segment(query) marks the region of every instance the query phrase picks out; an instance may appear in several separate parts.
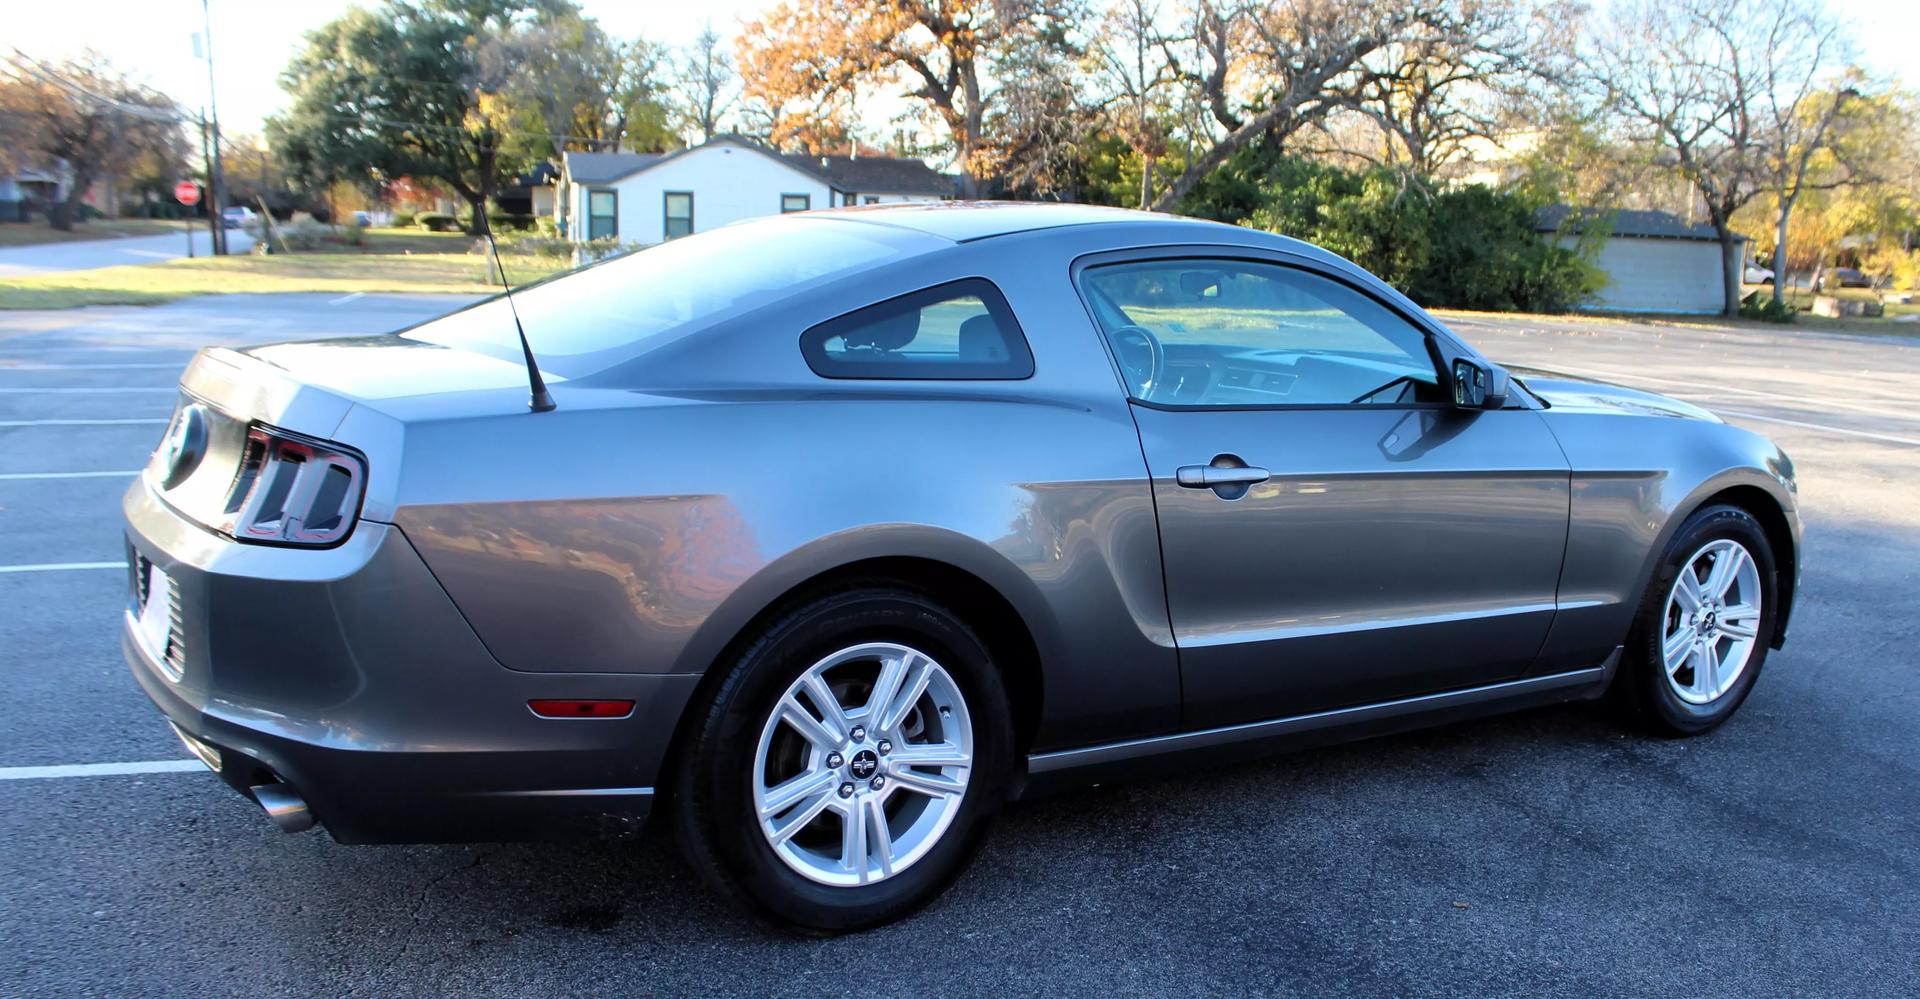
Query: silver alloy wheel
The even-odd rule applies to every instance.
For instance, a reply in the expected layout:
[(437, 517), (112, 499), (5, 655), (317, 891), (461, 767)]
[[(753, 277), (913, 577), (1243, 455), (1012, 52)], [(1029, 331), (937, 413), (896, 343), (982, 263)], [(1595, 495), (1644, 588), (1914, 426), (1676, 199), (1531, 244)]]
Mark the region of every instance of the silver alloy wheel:
[(798, 873), (822, 885), (849, 886), (873, 883), (895, 875), (926, 855), (942, 836), (962, 807), (972, 764), (973, 730), (964, 697), (949, 672), (925, 652), (894, 643), (866, 643), (837, 651), (811, 666), (782, 695), (762, 728), (752, 775), (753, 802), (763, 834), (781, 860)]
[(1763, 605), (1758, 565), (1745, 547), (1730, 538), (1707, 543), (1687, 560), (1675, 581), (1665, 606), (1662, 653), (1666, 676), (1674, 693), (1688, 704), (1705, 705), (1724, 695), (1739, 679), (1754, 654)]

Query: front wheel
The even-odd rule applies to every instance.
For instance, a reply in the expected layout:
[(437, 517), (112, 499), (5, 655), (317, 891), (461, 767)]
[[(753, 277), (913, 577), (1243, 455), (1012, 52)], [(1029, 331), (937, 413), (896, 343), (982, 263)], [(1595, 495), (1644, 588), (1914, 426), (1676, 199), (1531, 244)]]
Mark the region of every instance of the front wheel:
[(768, 628), (728, 670), (681, 757), (674, 802), (683, 846), (697, 867), (725, 893), (757, 912), (805, 929), (833, 932), (862, 928), (904, 915), (936, 896), (964, 866), (1006, 790), (1012, 754), (1007, 696), (985, 645), (951, 611), (922, 593), (871, 585), (810, 602)]
[(1681, 736), (1699, 734), (1719, 726), (1736, 711), (1751, 690), (1764, 663), (1774, 625), (1776, 582), (1774, 557), (1762, 527), (1746, 510), (1717, 504), (1696, 512), (1677, 531), (1653, 576), (1622, 663), (1616, 689), (1639, 720), (1658, 734)]

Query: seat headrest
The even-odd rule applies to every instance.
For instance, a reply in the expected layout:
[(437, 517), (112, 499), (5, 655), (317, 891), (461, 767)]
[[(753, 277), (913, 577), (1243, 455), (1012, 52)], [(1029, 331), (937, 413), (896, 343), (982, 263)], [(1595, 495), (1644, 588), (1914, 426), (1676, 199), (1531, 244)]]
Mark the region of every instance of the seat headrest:
[(1008, 354), (1004, 339), (994, 318), (989, 314), (980, 314), (965, 320), (957, 331), (959, 360), (971, 362), (997, 362), (1007, 360)]
[(921, 312), (915, 308), (900, 313), (871, 322), (847, 331), (843, 336), (848, 348), (868, 347), (884, 351), (898, 350), (916, 339), (921, 320)]

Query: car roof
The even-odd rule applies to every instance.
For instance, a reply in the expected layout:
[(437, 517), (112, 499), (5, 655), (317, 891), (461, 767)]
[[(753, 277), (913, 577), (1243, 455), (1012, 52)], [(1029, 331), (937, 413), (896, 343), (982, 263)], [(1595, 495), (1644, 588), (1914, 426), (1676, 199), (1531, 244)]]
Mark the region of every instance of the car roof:
[(1151, 212), (1081, 204), (974, 201), (943, 201), (854, 206), (810, 212), (810, 216), (841, 219), (909, 229), (962, 243), (1009, 234), (1071, 226), (1120, 223), (1153, 224), (1184, 224), (1200, 227), (1230, 227), (1220, 223)]

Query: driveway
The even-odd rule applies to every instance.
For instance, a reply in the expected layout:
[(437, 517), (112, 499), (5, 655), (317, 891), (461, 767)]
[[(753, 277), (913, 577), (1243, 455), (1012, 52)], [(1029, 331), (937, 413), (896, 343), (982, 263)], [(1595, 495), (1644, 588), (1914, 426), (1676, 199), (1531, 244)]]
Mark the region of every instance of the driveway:
[[(0, 277), (14, 277), (68, 271), (86, 270), (123, 265), (151, 263), (187, 256), (187, 237), (179, 234), (103, 239), (0, 249)], [(203, 226), (190, 230), (194, 256), (205, 256), (210, 254), (211, 235)], [(227, 230), (230, 253), (246, 253), (254, 241), (241, 230)]]
[[(930, 910), (896, 925), (837, 940), (800, 939), (760, 928), (714, 900), (663, 842), (344, 848), (320, 833), (285, 836), (181, 751), (120, 660), (117, 622), (127, 601), (118, 499), (160, 434), (191, 346), (383, 330), (452, 306), (445, 300), (366, 295), (206, 298), (153, 308), (0, 315), (0, 749), (0, 995), (694, 994), (1025, 995), (1201, 994), (1619, 996), (1916, 995), (1920, 980), (1920, 631), (1912, 601), (1920, 576), (1920, 347), (1892, 340), (1482, 319), (1452, 321), (1497, 360), (1598, 375), (1696, 400), (1780, 441), (1798, 464), (1808, 548), (1792, 640), (1773, 657), (1739, 717), (1709, 737), (1667, 741), (1624, 732), (1594, 706), (1561, 706), (1243, 765), (1197, 766), (1186, 774), (1019, 803), (996, 826), (978, 863)], [(132, 774), (74, 767), (131, 763)]]

